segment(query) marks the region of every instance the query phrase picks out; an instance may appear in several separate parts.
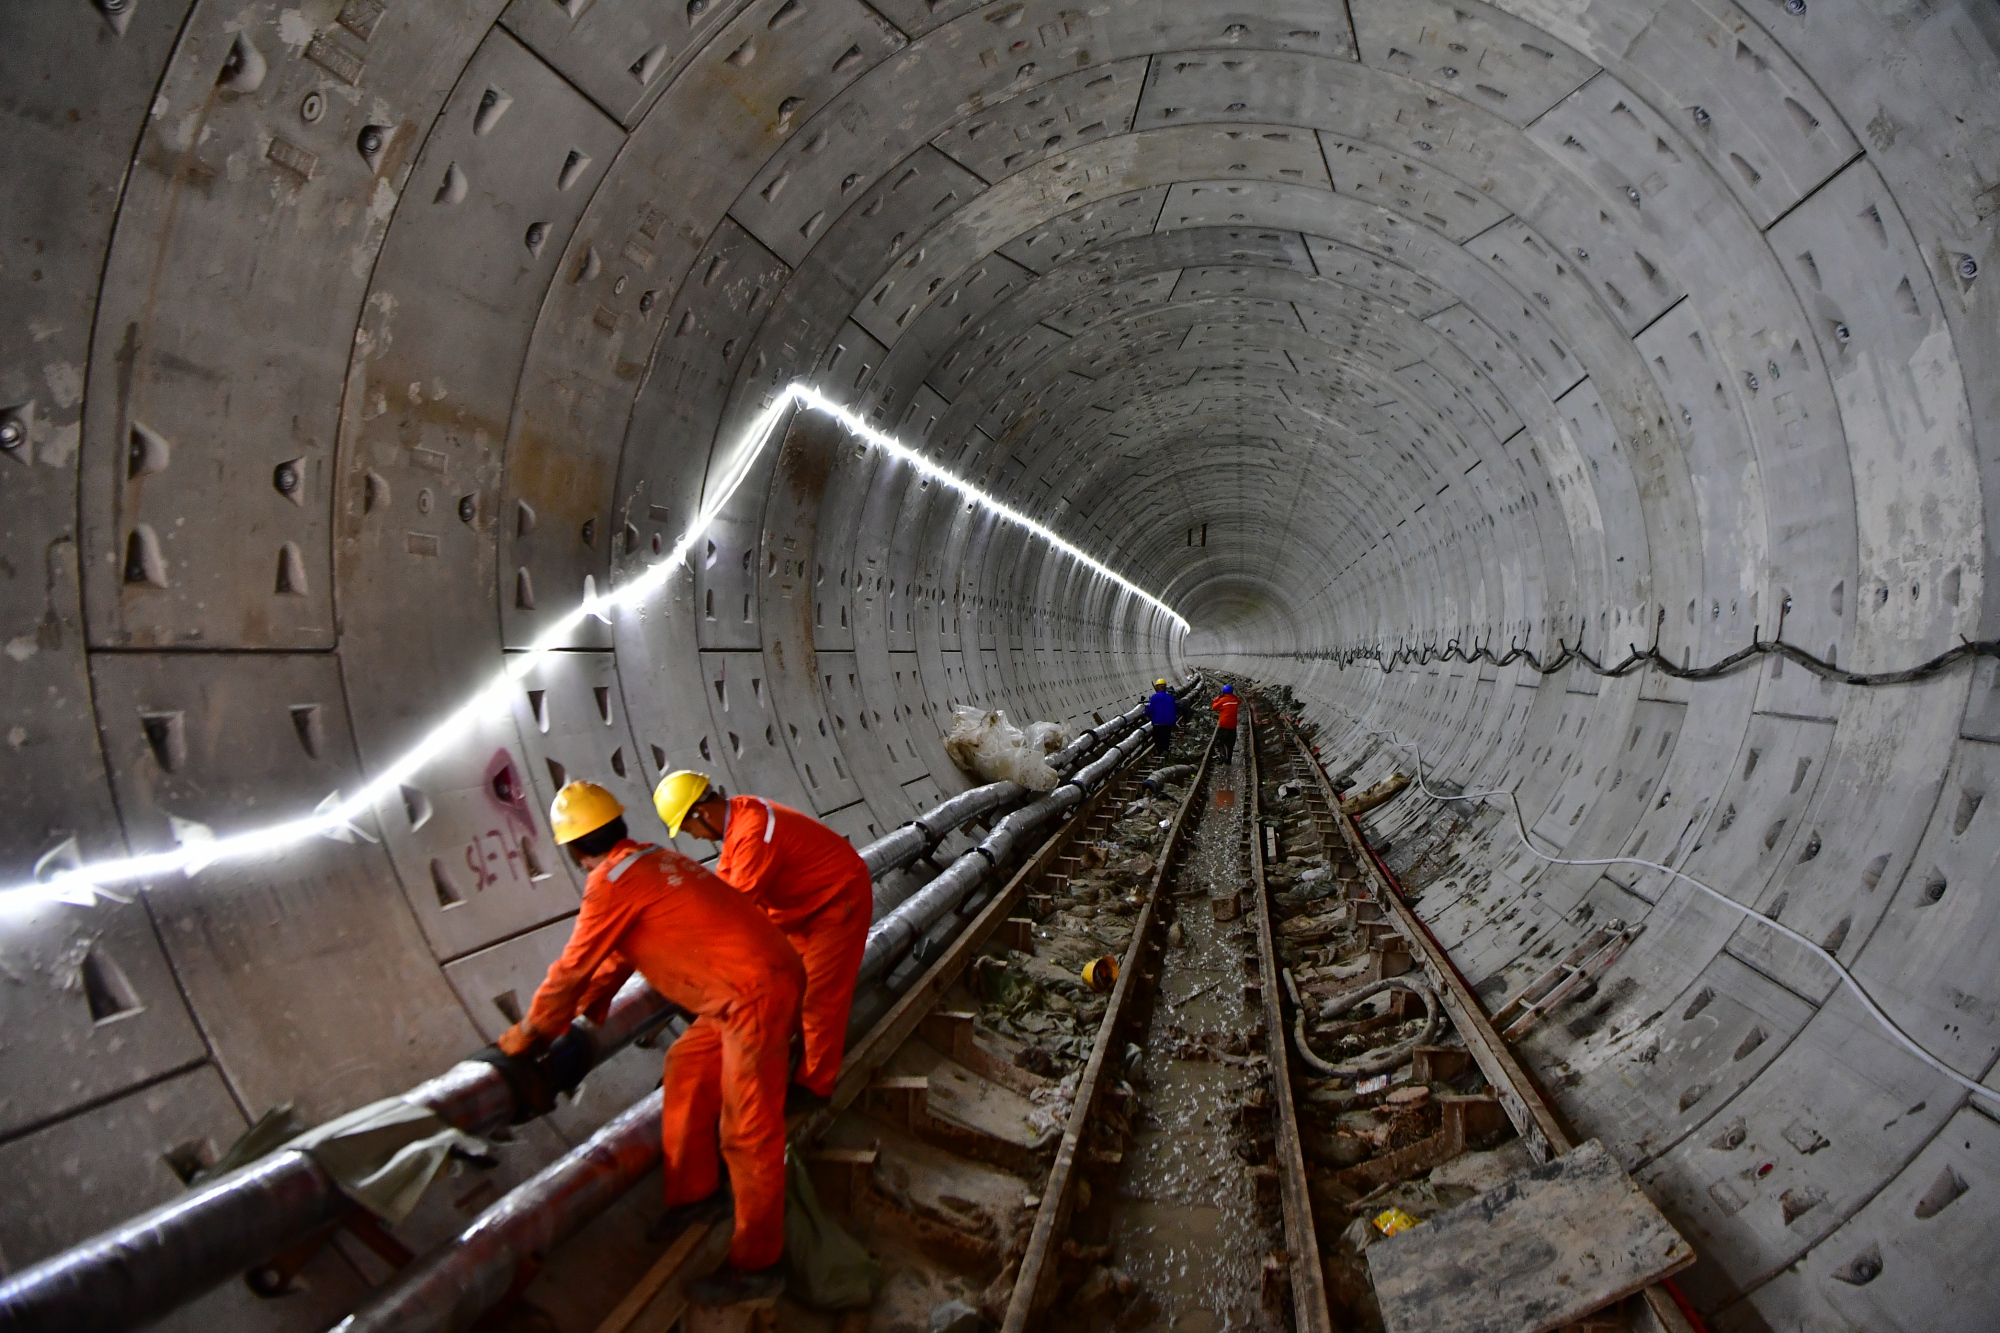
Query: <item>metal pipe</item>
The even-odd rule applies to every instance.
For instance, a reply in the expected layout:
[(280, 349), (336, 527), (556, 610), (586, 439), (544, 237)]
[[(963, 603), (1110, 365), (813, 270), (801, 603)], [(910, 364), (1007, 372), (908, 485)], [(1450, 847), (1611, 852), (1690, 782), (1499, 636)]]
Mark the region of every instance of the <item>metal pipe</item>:
[(1088, 790), (1092, 789), (1107, 775), (1140, 749), (1148, 740), (1147, 734), (1142, 728), (1135, 728), (1132, 732), (1110, 750), (1066, 780), (1063, 785), (1076, 785)]
[(1012, 782), (1000, 781), (969, 789), (954, 796), (908, 823), (862, 848), (860, 853), (873, 878), (879, 878), (893, 870), (905, 867), (932, 850), (957, 827), (1017, 800), (1026, 794), (1026, 789)]
[(1104, 739), (1138, 723), (1146, 715), (1143, 703), (1107, 722), (1086, 730), (1075, 740), (1048, 758), (1048, 766), (1060, 774), (1074, 767)]
[(465, 1330), (509, 1292), (521, 1263), (547, 1254), (617, 1200), (660, 1161), (662, 1148), (659, 1125), (663, 1092), (657, 1088), (608, 1123), (582, 1145), (496, 1202), (462, 1234), (402, 1273), (336, 1326), (336, 1333), (406, 1333), (413, 1330)]
[[(874, 915), (878, 922), (886, 919), (923, 888), (904, 881), (892, 881), (886, 877), (934, 851), (953, 829), (1031, 794), (1016, 783), (1002, 781), (967, 790), (862, 850), (877, 882)], [(1102, 739), (1129, 733), (1143, 721), (1144, 705), (1091, 730), (1047, 761), (1059, 774), (1075, 766), (1076, 758)], [(864, 972), (864, 980), (875, 974)]]
[[(0, 1281), (0, 1327), (12, 1333), (119, 1333), (145, 1325), (335, 1222), (348, 1207), (335, 1182), (303, 1151), (282, 1149)], [(504, 1075), (489, 1063), (469, 1059), (404, 1094), (404, 1099), (432, 1110), (448, 1123), (477, 1137), (507, 1127), (521, 1111)], [(860, 849), (874, 877), (916, 859), (951, 829), (1016, 797), (1020, 787), (998, 782), (960, 794), (912, 824)], [(594, 1067), (681, 1012), (636, 975), (619, 991), (603, 1024), (575, 1023)]]
[(926, 832), (919, 823), (912, 822), (892, 831), (861, 849), (861, 856), (874, 880), (894, 870), (909, 865), (925, 852), (929, 840)]
[[(12, 1333), (115, 1333), (143, 1325), (336, 1221), (349, 1205), (333, 1180), (306, 1151), (280, 1149), (0, 1282), (0, 1327)], [(506, 1127), (517, 1117), (516, 1099), (504, 1076), (492, 1064), (468, 1059), (402, 1095), (404, 1100), (431, 1110), (448, 1123), (477, 1137)], [(618, 991), (604, 1025), (580, 1024), (594, 1066), (680, 1011), (636, 978)]]
[[(933, 924), (971, 895), (988, 870), (1006, 858), (1020, 834), (1071, 808), (1108, 773), (1134, 751), (1145, 735), (1137, 726), (1144, 713), (1143, 706), (1097, 729), (1109, 733), (1122, 726), (1128, 734), (1107, 754), (1061, 782), (1048, 795), (1006, 816), (975, 849), (959, 857), (938, 876), (885, 914), (871, 930), (860, 969), (858, 985), (877, 978)], [(973, 816), (965, 811), (995, 808), (1023, 789), (1011, 783), (997, 783), (963, 793), (916, 822), (934, 832), (940, 840), (949, 830)], [(997, 791), (1011, 787), (1012, 794)]]
[[(1059, 773), (1067, 772), (1100, 744), (1114, 737), (1122, 737), (1125, 730), (1145, 720), (1147, 704), (1142, 702), (1133, 708), (1109, 721), (1085, 730), (1076, 740), (1047, 758), (1048, 766)], [(1204, 678), (1198, 672), (1186, 683), (1172, 692), (1181, 700), (1196, 693)]]
[(860, 853), (873, 878), (878, 879), (894, 870), (904, 868), (936, 848), (954, 829), (1018, 800), (1027, 794), (1027, 789), (1010, 781), (1000, 781), (969, 789), (945, 801), (930, 811), (862, 848)]
[(914, 821), (914, 827), (922, 830), (928, 842), (927, 851), (936, 846), (956, 828), (1027, 795), (1027, 789), (1010, 781), (1000, 781), (973, 788), (952, 797)]
[(933, 922), (971, 893), (993, 864), (975, 848), (954, 860), (945, 870), (871, 928), (857, 978), (857, 986), (877, 978), (922, 932), (917, 923)]
[(305, 1151), (280, 1150), (28, 1269), (0, 1285), (0, 1326), (12, 1333), (80, 1333), (131, 1328), (157, 1318), (193, 1296), (262, 1261), (276, 1249), (333, 1223), (344, 1203), (330, 1178)]
[(928, 929), (970, 896), (991, 869), (1007, 860), (1020, 838), (1081, 803), (1085, 796), (1143, 745), (1146, 734), (1136, 728), (1117, 746), (1061, 783), (1048, 795), (1006, 816), (979, 845), (953, 861), (942, 873), (871, 927), (859, 973), (859, 985), (879, 977)]
[(603, 1023), (592, 1026), (574, 1025), (572, 1031), (581, 1031), (590, 1047), (593, 1067), (635, 1042), (657, 1031), (676, 1015), (684, 1015), (684, 1011), (656, 993), (641, 975), (634, 974), (617, 992)]

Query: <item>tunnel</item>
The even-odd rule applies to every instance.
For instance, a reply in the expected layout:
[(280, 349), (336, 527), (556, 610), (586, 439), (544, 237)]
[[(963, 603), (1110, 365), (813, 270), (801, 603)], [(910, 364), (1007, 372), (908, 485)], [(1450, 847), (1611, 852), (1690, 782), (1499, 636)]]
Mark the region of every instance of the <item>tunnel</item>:
[[(0, 427), (4, 874), (0, 918), (0, 1271), (17, 1272), (163, 1201), (275, 1107), (314, 1125), (435, 1076), (517, 1019), (577, 914), (583, 878), (550, 840), (548, 803), (569, 777), (604, 783), (657, 841), (650, 787), (680, 767), (798, 807), (862, 845), (973, 784), (942, 748), (957, 709), (1091, 728), (1203, 669), (1289, 690), (1330, 775), (1419, 780), (1367, 826), (1421, 916), (1489, 1011), (1610, 920), (1639, 930), (1621, 957), (1517, 1047), (1562, 1117), (1608, 1147), (1699, 1254), (1679, 1285), (1715, 1330), (1990, 1328), (2000, 1196), (2000, 1095), (1980, 1088), (2000, 1047), (1992, 881), (2000, 840), (2000, 700), (1986, 482), (2000, 483), (2000, 14), (1980, 0), (52, 0), (6, 13)], [(648, 1091), (658, 1051), (615, 1060), (576, 1103), (517, 1130), (497, 1179), (452, 1179), (418, 1213), (413, 1245), (434, 1244)], [(381, 1259), (343, 1241), (277, 1301), (228, 1283), (162, 1319), (169, 1328), (320, 1330), (386, 1279)], [(652, 1260), (628, 1208), (549, 1259), (554, 1327), (588, 1331)]]

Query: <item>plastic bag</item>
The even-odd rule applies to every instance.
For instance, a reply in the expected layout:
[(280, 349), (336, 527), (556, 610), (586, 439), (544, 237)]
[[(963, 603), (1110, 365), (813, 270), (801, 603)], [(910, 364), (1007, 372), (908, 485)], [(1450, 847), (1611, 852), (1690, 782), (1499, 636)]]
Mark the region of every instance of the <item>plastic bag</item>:
[(1063, 730), (1057, 723), (1034, 722), (1025, 733), (1013, 725), (1003, 710), (985, 711), (961, 705), (953, 709), (953, 723), (943, 743), (947, 754), (961, 771), (984, 782), (1011, 781), (1036, 792), (1052, 790), (1059, 777), (1046, 763), (1046, 756), (1063, 747)]
[(1391, 1207), (1373, 1218), (1373, 1226), (1385, 1236), (1393, 1236), (1420, 1225), (1420, 1220), (1398, 1207)]
[(1038, 721), (1028, 725), (1024, 732), (1027, 746), (1045, 756), (1055, 754), (1068, 744), (1069, 738), (1065, 729), (1058, 722)]
[(795, 1153), (787, 1153), (784, 1260), (788, 1295), (810, 1308), (826, 1311), (861, 1309), (871, 1305), (887, 1278), (881, 1264), (828, 1214), (818, 1200), (803, 1159)]

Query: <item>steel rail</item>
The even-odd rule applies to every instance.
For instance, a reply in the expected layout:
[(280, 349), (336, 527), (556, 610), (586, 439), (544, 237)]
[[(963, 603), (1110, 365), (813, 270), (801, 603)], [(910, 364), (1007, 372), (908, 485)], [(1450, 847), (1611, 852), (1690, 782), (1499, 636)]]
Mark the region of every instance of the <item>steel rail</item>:
[(1252, 705), (1241, 723), (1248, 798), (1243, 807), (1250, 850), (1253, 908), (1260, 960), (1260, 980), (1266, 1032), (1266, 1049), (1277, 1119), (1276, 1151), (1290, 1273), (1295, 1333), (1332, 1333), (1333, 1328), (1307, 1178), (1297, 1112), (1292, 1093), (1284, 1011), (1285, 991), (1281, 989), (1267, 886), (1263, 839), (1261, 835), (1261, 777), (1256, 746), (1256, 707)]
[[(1286, 720), (1283, 731), (1307, 763), (1328, 806), (1336, 829), (1373, 885), (1378, 904), (1389, 910), (1392, 925), (1410, 946), (1412, 955), (1433, 979), (1436, 991), (1492, 1092), (1537, 1161), (1544, 1163), (1575, 1148), (1576, 1139), (1492, 1025), (1454, 962), (1423, 920), (1409, 907), (1396, 880), (1353, 819), (1342, 811), (1329, 779), (1302, 736)], [(1694, 1333), (1693, 1327), (1662, 1283), (1653, 1283), (1641, 1290), (1650, 1312), (1667, 1333)]]
[(1055, 1296), (1061, 1244), (1069, 1226), (1083, 1145), (1105, 1083), (1105, 1071), (1135, 997), (1156, 983), (1162, 942), (1156, 935), (1161, 891), (1173, 869), (1204, 788), (1215, 746), (1213, 733), (1163, 842), (1146, 897), (1135, 919), (1133, 931), (1089, 1057), (1078, 1082), (1073, 1106), (1040, 1196), (1040, 1203), (1002, 1325), (1002, 1333), (1024, 1333), (1040, 1324)]
[(1351, 816), (1344, 814), (1328, 777), (1290, 721), (1281, 722), (1283, 733), (1305, 761), (1337, 832), (1371, 884), (1376, 902), (1388, 911), (1393, 927), (1408, 942), (1413, 957), (1426, 969), (1441, 1000), (1498, 1100), (1537, 1162), (1546, 1162), (1574, 1144), (1558, 1117), (1505, 1044), (1492, 1029), (1466, 981), (1427, 928), (1408, 907)]

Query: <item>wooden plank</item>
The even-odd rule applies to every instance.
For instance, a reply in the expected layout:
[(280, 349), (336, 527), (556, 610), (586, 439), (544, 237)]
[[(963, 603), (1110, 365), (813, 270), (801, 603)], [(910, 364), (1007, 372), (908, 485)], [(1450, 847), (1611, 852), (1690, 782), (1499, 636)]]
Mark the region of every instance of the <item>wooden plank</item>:
[(1259, 944), (1266, 1044), (1276, 1116), (1276, 1153), (1296, 1333), (1331, 1333), (1331, 1319), (1289, 1071), (1289, 1052), (1266, 883), (1262, 838), (1255, 833), (1260, 812), (1259, 769), (1256, 754), (1256, 707), (1241, 722), (1248, 796), (1244, 804), (1252, 873), (1252, 908)]
[[(597, 1327), (596, 1333), (628, 1333), (653, 1301), (681, 1273), (682, 1267), (713, 1228), (713, 1223), (688, 1227)], [(664, 1327), (681, 1312), (677, 1301), (669, 1318), (660, 1326)]]
[(1386, 1333), (1546, 1333), (1610, 1305), (1693, 1262), (1694, 1252), (1598, 1141), (1593, 1140), (1409, 1231), (1374, 1244), (1366, 1253)]

